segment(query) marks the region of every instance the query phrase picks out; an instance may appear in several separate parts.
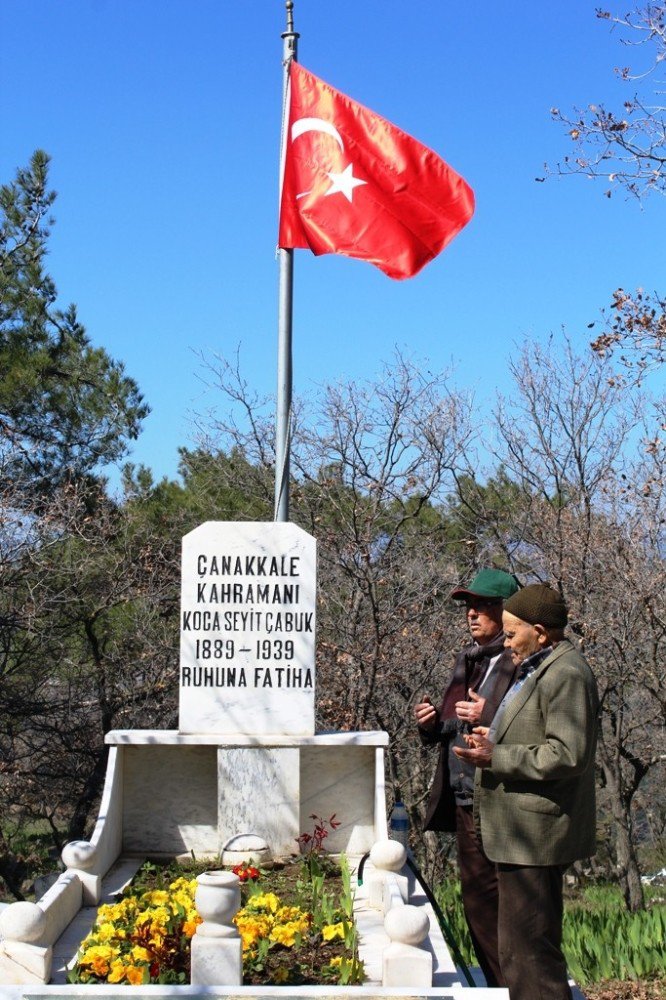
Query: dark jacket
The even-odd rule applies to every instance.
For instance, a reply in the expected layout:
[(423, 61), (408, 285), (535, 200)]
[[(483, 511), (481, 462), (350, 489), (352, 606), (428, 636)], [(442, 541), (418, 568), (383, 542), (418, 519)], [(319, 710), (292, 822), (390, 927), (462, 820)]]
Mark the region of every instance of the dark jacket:
[[(438, 711), (438, 722), (432, 730), (419, 729), (421, 740), (426, 745), (439, 744), (439, 758), (426, 809), (423, 829), (451, 832), (455, 831), (455, 797), (450, 778), (449, 763), (449, 745), (461, 729), (452, 710), (452, 693), (456, 700), (466, 700), (473, 667), (472, 657), (478, 647), (470, 646), (457, 654), (452, 675), (441, 705)], [(510, 650), (503, 650), (494, 668), (496, 679), (491, 695), (487, 699), (479, 724), (489, 726), (502, 699), (514, 681), (517, 669), (512, 660)], [(485, 667), (493, 656), (489, 655), (485, 659)], [(503, 641), (503, 636), (498, 642), (501, 649)]]

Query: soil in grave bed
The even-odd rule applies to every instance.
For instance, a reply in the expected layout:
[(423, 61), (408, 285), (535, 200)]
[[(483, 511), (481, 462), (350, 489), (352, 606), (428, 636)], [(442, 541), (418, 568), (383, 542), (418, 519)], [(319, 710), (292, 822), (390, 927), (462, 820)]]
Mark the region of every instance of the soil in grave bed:
[[(195, 878), (204, 872), (230, 869), (214, 858), (206, 860), (174, 860), (169, 862), (159, 858), (148, 858), (132, 880), (131, 891), (136, 893), (153, 889), (164, 889), (178, 877)], [(267, 892), (272, 892), (279, 896), (285, 905), (298, 905), (300, 886), (307, 881), (302, 861), (287, 858), (273, 861), (270, 867), (258, 869), (261, 875), (256, 884)], [(325, 890), (337, 896), (341, 893), (343, 885), (340, 867), (332, 859), (322, 864)], [(248, 882), (241, 883), (242, 906), (246, 903), (248, 895)]]

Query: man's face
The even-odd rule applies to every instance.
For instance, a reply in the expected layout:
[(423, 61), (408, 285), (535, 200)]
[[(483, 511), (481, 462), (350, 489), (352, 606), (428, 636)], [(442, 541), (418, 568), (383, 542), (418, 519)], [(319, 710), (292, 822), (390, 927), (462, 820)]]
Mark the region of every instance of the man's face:
[(476, 598), (470, 595), (465, 598), (466, 617), (469, 630), (474, 640), (480, 645), (487, 643), (501, 632), (502, 622), (502, 601), (485, 598)]
[(540, 626), (535, 626), (520, 619), (505, 611), (502, 616), (502, 623), (505, 636), (505, 647), (510, 649), (513, 662), (517, 665), (533, 653), (537, 652), (542, 646), (543, 633)]

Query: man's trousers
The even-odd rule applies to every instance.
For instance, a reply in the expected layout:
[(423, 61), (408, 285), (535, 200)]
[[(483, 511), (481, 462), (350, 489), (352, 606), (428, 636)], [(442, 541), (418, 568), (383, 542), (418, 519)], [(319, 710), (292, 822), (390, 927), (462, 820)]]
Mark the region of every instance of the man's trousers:
[(512, 1000), (571, 1000), (572, 994), (568, 984), (566, 962), (561, 950), (563, 905), (562, 892), (562, 877), (566, 866), (547, 866), (541, 867), (497, 864), (499, 899), (498, 926), (500, 964)]
[(483, 850), (480, 839), (475, 827), (471, 806), (456, 805), (456, 830), (459, 872), (461, 883), (463, 904), (465, 915), (476, 956), (488, 986), (493, 987), (506, 985), (500, 964), (498, 941), (498, 885), (496, 865), (488, 859)]

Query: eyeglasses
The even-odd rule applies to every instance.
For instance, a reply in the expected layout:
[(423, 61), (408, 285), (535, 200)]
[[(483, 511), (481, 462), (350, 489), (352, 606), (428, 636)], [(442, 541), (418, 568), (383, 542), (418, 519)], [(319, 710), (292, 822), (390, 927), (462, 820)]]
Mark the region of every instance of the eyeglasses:
[(467, 599), (464, 601), (465, 611), (472, 609), (477, 611), (481, 611), (491, 607), (495, 607), (501, 605), (502, 601), (501, 599), (491, 599), (480, 598), (476, 599)]

